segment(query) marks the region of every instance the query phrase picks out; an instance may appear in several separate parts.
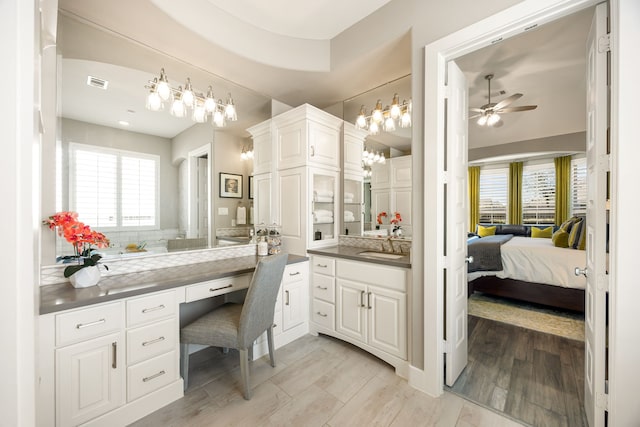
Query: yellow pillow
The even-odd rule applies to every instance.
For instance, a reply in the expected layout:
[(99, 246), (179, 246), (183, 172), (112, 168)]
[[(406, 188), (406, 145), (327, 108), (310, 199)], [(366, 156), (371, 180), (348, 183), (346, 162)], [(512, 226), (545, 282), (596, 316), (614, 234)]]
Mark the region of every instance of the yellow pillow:
[(553, 232), (553, 228), (552, 226), (542, 229), (535, 226), (531, 228), (531, 237), (534, 238), (552, 238)]
[(496, 230), (496, 226), (486, 226), (478, 225), (478, 228), (477, 233), (480, 237), (484, 237), (488, 236), (495, 235)]
[(558, 229), (555, 233), (554, 232), (551, 239), (555, 247), (568, 248), (569, 233), (562, 229)]
[(570, 247), (576, 249), (585, 250), (585, 245), (586, 225), (585, 220), (581, 218), (573, 224), (573, 226), (569, 235), (569, 239), (568, 243)]

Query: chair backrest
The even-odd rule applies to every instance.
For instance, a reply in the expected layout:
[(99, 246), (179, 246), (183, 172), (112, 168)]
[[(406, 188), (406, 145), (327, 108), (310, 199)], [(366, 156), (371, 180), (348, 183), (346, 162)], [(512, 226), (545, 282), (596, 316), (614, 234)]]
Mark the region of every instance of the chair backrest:
[(278, 293), (289, 254), (281, 253), (276, 255), (272, 255), (261, 259), (257, 265), (244, 302), (239, 324), (238, 337), (239, 348), (246, 349), (269, 327), (273, 324), (275, 307)]

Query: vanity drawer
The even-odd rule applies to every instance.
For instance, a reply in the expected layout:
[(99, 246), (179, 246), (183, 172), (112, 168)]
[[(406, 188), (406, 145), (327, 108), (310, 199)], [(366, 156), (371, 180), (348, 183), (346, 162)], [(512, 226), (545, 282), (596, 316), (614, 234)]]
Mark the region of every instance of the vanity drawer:
[(177, 305), (175, 299), (175, 291), (170, 291), (129, 300), (128, 299), (126, 307), (127, 313), (127, 326), (130, 327), (140, 325), (163, 318), (174, 315), (176, 312)]
[(314, 274), (312, 284), (312, 291), (313, 297), (322, 300), (332, 303), (335, 303), (335, 278), (328, 276), (320, 274)]
[(314, 299), (312, 305), (312, 320), (317, 324), (323, 327), (333, 330), (335, 326), (334, 318), (335, 314), (334, 305), (320, 300)]
[(161, 322), (127, 331), (127, 364), (131, 365), (164, 353), (177, 347), (177, 341), (176, 337), (177, 333), (176, 319), (172, 318)]
[(204, 282), (187, 287), (185, 293), (185, 300), (187, 303), (232, 292), (243, 289), (248, 288), (251, 280), (252, 274), (246, 274), (244, 275), (236, 276)]
[(334, 276), (335, 274), (335, 259), (333, 258), (318, 256), (314, 255), (312, 260), (313, 266), (312, 264), (312, 269), (313, 273), (317, 273)]
[(56, 315), (56, 345), (59, 347), (73, 343), (86, 340), (119, 331), (123, 328), (124, 321), (123, 316), (123, 306), (122, 302), (117, 302), (78, 310), (62, 314)]
[(177, 379), (177, 367), (176, 352), (172, 351), (128, 368), (127, 373), (127, 389), (128, 403), (169, 384)]
[(283, 274), (283, 283), (290, 283), (304, 280), (307, 276), (309, 267), (307, 262), (303, 262), (299, 263), (293, 264), (287, 266)]

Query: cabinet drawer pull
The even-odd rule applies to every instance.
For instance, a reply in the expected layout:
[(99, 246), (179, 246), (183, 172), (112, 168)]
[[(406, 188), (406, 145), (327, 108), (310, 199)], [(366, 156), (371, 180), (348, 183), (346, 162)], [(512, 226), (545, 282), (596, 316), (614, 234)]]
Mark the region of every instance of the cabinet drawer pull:
[(231, 284), (218, 288), (211, 288), (210, 287), (209, 292), (213, 292), (233, 287), (233, 284)]
[(318, 264), (316, 264), (317, 267), (326, 268), (328, 267), (328, 265)]
[(360, 303), (359, 307), (367, 307), (364, 304), (364, 299), (365, 291), (363, 291), (365, 290), (361, 291), (360, 298)]
[(368, 292), (367, 295), (367, 309), (372, 309), (371, 302), (371, 296), (372, 292)]
[(147, 382), (152, 380), (156, 378), (165, 374), (167, 373), (163, 370), (161, 370), (161, 371), (155, 374), (148, 377), (143, 378), (142, 380), (143, 382)]
[(328, 287), (324, 287), (317, 285), (316, 287), (319, 289), (324, 290), (328, 290)]
[(166, 305), (162, 304), (161, 305), (154, 307), (150, 308), (146, 308), (142, 310), (143, 315), (144, 314), (155, 311), (164, 309)]
[(78, 329), (82, 329), (87, 327), (94, 326), (100, 324), (102, 324), (106, 322), (106, 319), (103, 318), (96, 321), (88, 323), (83, 324), (81, 323), (77, 324), (76, 327)]
[(329, 315), (325, 314), (324, 314), (318, 311), (316, 314), (322, 317), (326, 317)]
[(310, 147), (310, 156), (313, 157), (315, 156), (315, 148), (312, 144)]
[(112, 367), (113, 369), (117, 369), (117, 342), (113, 342), (112, 345)]
[(142, 346), (148, 346), (158, 342), (164, 341), (165, 339), (165, 337), (164, 336), (160, 336), (159, 338), (149, 341), (144, 342), (143, 341)]
[(294, 276), (302, 274), (298, 271), (294, 273), (289, 273), (289, 276)]
[(285, 292), (285, 305), (287, 305), (288, 306), (290, 302), (289, 299), (289, 292), (287, 289)]

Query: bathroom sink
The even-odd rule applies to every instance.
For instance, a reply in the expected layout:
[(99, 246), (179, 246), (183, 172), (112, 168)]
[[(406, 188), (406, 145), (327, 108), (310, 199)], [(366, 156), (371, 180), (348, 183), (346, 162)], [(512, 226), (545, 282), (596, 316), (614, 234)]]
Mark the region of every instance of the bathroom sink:
[(399, 259), (404, 257), (404, 255), (400, 254), (372, 251), (365, 251), (357, 253), (362, 256), (372, 257), (384, 259)]

